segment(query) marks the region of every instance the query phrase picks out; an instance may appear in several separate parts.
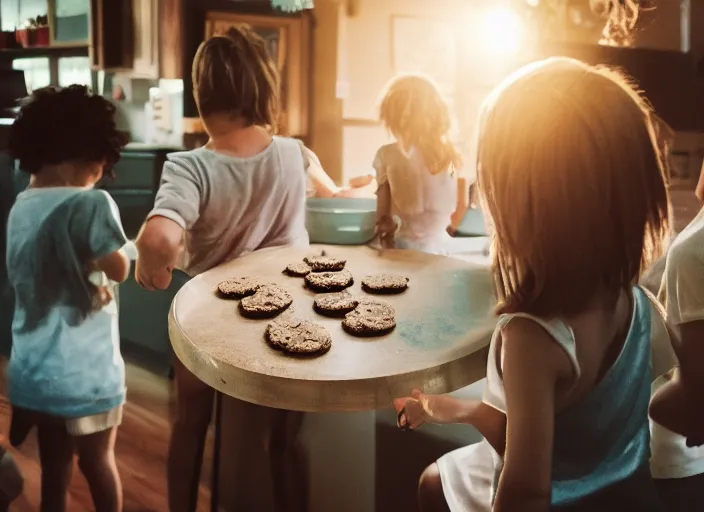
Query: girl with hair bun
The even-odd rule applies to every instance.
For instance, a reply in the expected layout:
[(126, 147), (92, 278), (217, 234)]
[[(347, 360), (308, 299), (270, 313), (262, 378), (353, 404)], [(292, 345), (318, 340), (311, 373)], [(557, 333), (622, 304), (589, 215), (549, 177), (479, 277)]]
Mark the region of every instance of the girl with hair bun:
[[(195, 55), (192, 71), (194, 97), (204, 126), (211, 139), (206, 147), (169, 155), (164, 167), (154, 206), (136, 242), (139, 252), (136, 274), (137, 281), (148, 290), (166, 289), (172, 280), (172, 270), (179, 269), (192, 277), (247, 253), (271, 247), (309, 244), (305, 224), (305, 204), (307, 192), (307, 168), (318, 159), (296, 139), (275, 136), (279, 117), (279, 76), (261, 38), (248, 26), (241, 24), (203, 42)], [(268, 507), (259, 500), (273, 495), (277, 510), (305, 510), (305, 482), (291, 481), (306, 475), (298, 462), (301, 455), (297, 438), (303, 414), (238, 402), (238, 414), (247, 433), (237, 436), (238, 463), (237, 496), (243, 510), (263, 510)], [(196, 509), (199, 477), (206, 434), (212, 416), (214, 389), (203, 383), (174, 357), (178, 406), (170, 443), (168, 463), (168, 497), (170, 512), (190, 512)], [(259, 470), (268, 466), (273, 481), (261, 481)], [(272, 488), (262, 491), (270, 482)]]

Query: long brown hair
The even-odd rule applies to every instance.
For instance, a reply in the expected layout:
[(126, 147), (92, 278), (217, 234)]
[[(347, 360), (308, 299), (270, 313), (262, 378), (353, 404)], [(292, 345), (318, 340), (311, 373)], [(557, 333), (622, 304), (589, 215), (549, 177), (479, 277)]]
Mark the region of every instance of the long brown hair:
[(621, 73), (601, 67), (591, 67), (579, 61), (559, 58), (531, 64), (510, 77), (490, 95), (484, 106), (481, 118), (478, 149), (478, 180), (483, 199), (495, 229), (492, 251), (494, 276), (499, 300), (498, 313), (524, 312), (546, 317), (580, 313), (596, 298), (607, 295), (614, 300), (620, 291), (633, 285), (646, 265), (659, 256), (669, 221), (669, 201), (648, 104)]
[(225, 34), (212, 36), (200, 45), (193, 60), (192, 75), (194, 95), (201, 117), (206, 118), (213, 115), (225, 115), (243, 120), (247, 126), (256, 125), (270, 127), (272, 131), (276, 131), (279, 112), (279, 76), (275, 65), (267, 52), (263, 39), (246, 24), (231, 27)]
[(391, 133), (405, 144), (416, 147), (420, 152), (428, 169), (434, 174), (447, 170), (451, 165), (457, 168), (461, 167), (461, 158), (450, 139), (451, 120), (448, 107), (434, 83), (429, 78), (418, 75), (404, 75), (394, 78), (387, 86), (380, 107), (380, 119)]

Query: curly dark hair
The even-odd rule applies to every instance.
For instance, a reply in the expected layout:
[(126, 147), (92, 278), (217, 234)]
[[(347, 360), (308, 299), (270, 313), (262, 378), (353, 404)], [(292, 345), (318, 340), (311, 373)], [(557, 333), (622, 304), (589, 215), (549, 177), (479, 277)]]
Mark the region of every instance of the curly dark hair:
[(38, 174), (45, 165), (55, 165), (67, 162), (105, 162), (104, 175), (112, 176), (112, 168), (119, 159), (121, 150), (127, 142), (127, 137), (116, 129), (114, 105), (100, 95), (93, 94), (87, 87), (80, 85), (72, 85), (65, 88), (48, 87), (37, 90), (23, 102), (17, 118), (11, 128), (9, 139), (9, 149), (12, 157), (19, 160), (20, 168), (27, 173)]

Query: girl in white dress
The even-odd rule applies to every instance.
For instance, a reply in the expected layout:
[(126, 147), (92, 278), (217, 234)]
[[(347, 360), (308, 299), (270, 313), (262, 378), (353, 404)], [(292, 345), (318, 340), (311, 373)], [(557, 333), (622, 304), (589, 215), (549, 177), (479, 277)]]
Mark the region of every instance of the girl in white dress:
[(524, 67), (495, 90), (484, 105), (479, 132), (478, 173), (480, 192), (494, 226), (492, 258), (500, 318), (490, 344), (485, 392), (481, 402), (464, 401), (446, 395), (430, 396), (418, 391), (396, 401), (400, 428), (416, 428), (425, 422), (473, 424), (487, 441), (450, 452), (428, 468), (421, 478), (419, 493), (422, 511), (449, 510), (453, 512), (637, 511), (642, 512), (662, 510), (649, 471), (648, 405), (651, 388), (651, 339), (657, 314), (647, 294), (635, 285), (643, 267), (658, 254), (669, 224), (668, 196), (647, 104), (620, 74), (569, 59), (550, 59)]
[(449, 233), (458, 227), (467, 209), (469, 196), (465, 180), (459, 177), (458, 172), (461, 166), (461, 158), (449, 137), (451, 125), (448, 107), (434, 84), (423, 76), (408, 75), (395, 78), (389, 85), (381, 102), (380, 117), (385, 126), (396, 139), (395, 143), (383, 146), (378, 150), (373, 163), (378, 184), (377, 232), (383, 246), (417, 250), (434, 253), (451, 253), (455, 244)]

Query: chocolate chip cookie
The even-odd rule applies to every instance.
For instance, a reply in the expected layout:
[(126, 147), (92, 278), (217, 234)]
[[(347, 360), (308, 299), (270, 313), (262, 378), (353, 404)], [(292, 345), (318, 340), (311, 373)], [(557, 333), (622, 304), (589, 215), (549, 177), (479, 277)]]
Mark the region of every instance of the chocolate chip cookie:
[(320, 295), (315, 298), (313, 307), (316, 312), (324, 316), (338, 317), (343, 316), (356, 308), (359, 302), (359, 299), (353, 296), (344, 290), (343, 292)]
[(347, 270), (332, 272), (312, 272), (305, 276), (305, 283), (308, 288), (319, 293), (324, 293), (339, 292), (347, 288), (353, 284), (353, 275)]
[(283, 317), (269, 323), (266, 332), (266, 341), (274, 348), (288, 353), (302, 355), (317, 355), (325, 353), (330, 349), (332, 342), (331, 334), (322, 326), (307, 320), (299, 319), (287, 314)]
[(381, 336), (390, 332), (396, 327), (395, 316), (395, 312), (392, 306), (384, 302), (372, 300), (362, 300), (354, 310), (346, 314), (342, 324), (343, 329), (348, 333), (354, 336), (363, 337)]
[(292, 277), (303, 277), (310, 273), (312, 270), (311, 266), (304, 262), (290, 263), (283, 272)]
[(404, 292), (408, 287), (409, 278), (401, 275), (385, 274), (378, 274), (364, 277), (361, 282), (363, 290), (369, 293), (376, 294), (398, 294)]
[(341, 271), (345, 268), (346, 260), (339, 259), (326, 256), (312, 256), (304, 258), (304, 262), (311, 266), (313, 272), (337, 271)]
[(260, 281), (256, 278), (248, 277), (237, 277), (228, 279), (218, 284), (217, 292), (220, 297), (230, 299), (240, 299), (254, 294), (262, 285)]
[(271, 318), (286, 310), (293, 302), (292, 296), (284, 289), (278, 285), (268, 284), (259, 288), (254, 295), (243, 298), (239, 305), (240, 312), (244, 317), (257, 319), (264, 318)]

